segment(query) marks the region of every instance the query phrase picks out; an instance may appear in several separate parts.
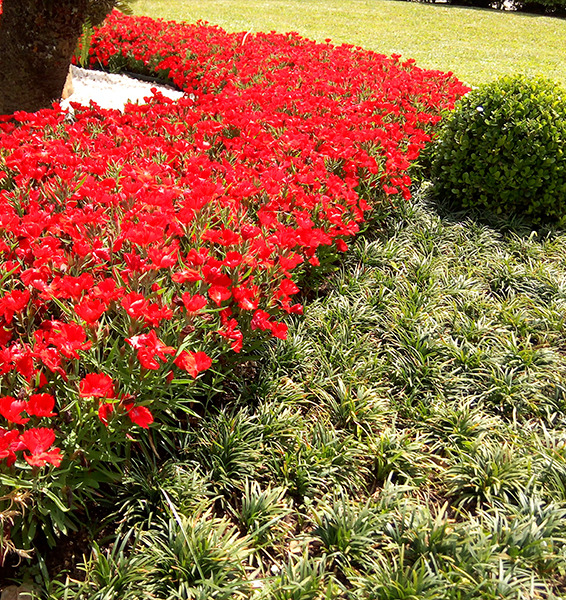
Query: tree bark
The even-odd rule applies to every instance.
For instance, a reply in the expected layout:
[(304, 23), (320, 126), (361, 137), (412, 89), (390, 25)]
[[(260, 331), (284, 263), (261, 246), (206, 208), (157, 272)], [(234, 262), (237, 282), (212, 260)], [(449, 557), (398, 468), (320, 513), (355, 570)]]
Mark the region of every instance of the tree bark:
[(11, 114), (20, 110), (32, 112), (51, 106), (52, 102), (60, 100), (71, 61), (84, 22), (88, 14), (88, 0), (3, 0), (3, 10), (0, 16), (0, 115)]

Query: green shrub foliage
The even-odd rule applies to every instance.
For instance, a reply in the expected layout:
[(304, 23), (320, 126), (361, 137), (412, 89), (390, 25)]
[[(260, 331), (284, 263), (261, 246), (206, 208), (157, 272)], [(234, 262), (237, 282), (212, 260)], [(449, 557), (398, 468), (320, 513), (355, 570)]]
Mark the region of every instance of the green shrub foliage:
[(513, 2), (513, 6), (517, 11), (551, 15), (554, 16), (566, 16), (566, 0), (518, 0)]
[(513, 214), (525, 215), (534, 223), (551, 222), (561, 224), (566, 223), (566, 91), (555, 83), (543, 78), (529, 79), (521, 75), (503, 78), (473, 90), (459, 102), (441, 131), (435, 148), (432, 171), (438, 193), (453, 199), (466, 208), (482, 207), (491, 212), (505, 216)]
[(445, 5), (449, 5), (499, 10), (510, 11), (515, 11), (561, 17), (566, 16), (566, 0), (413, 0), (424, 3), (439, 3)]

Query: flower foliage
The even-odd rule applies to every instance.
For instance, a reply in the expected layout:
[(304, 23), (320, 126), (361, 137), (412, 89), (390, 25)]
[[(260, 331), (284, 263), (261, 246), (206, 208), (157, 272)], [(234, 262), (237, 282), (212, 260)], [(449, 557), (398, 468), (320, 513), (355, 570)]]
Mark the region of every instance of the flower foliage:
[(176, 103), (156, 92), (145, 106), (128, 105), (123, 112), (75, 105), (72, 117), (58, 108), (0, 118), (0, 355), (1, 399), (0, 456), (8, 467), (58, 465), (72, 450), (73, 436), (58, 442), (66, 445), (66, 453), (53, 446), (58, 431), (89, 414), (103, 431), (127, 432), (132, 423), (146, 429), (153, 421), (151, 387), (192, 386), (203, 371), (219, 368), (226, 356), (242, 353), (258, 339), (287, 337), (284, 315), (303, 311), (294, 298), (298, 291), (296, 273), (305, 264), (319, 265), (320, 251), (344, 251), (370, 206), (360, 191), (364, 185), (382, 188), (386, 196), (410, 196), (407, 169), (429, 139), (434, 125), (467, 89), (449, 74), (422, 70), (412, 64), (345, 45), (318, 44), (294, 34), (231, 34), (204, 24), (191, 25), (128, 17), (115, 11), (92, 38), (91, 65), (131, 70), (163, 77), (188, 93)]

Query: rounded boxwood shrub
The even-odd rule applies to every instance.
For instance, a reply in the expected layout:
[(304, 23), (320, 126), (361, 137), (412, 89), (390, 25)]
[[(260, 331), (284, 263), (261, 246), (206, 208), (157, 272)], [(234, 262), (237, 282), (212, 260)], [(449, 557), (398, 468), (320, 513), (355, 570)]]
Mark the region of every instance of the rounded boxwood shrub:
[(432, 174), (438, 194), (448, 198), (467, 208), (479, 207), (503, 216), (515, 214), (526, 215), (532, 223), (553, 222), (561, 225), (566, 223), (566, 91), (554, 82), (543, 78), (529, 78), (522, 76), (508, 76), (473, 90), (456, 104), (456, 108), (446, 120), (435, 145)]

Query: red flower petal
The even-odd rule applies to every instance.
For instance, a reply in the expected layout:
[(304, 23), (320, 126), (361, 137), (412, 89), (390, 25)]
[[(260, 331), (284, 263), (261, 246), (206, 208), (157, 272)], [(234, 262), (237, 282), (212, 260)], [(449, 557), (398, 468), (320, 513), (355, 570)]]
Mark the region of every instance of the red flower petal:
[(108, 421), (110, 417), (114, 410), (114, 404), (110, 403), (101, 402), (99, 405), (98, 414), (99, 419), (104, 425), (108, 426)]
[(115, 396), (114, 384), (112, 378), (104, 374), (90, 373), (82, 379), (79, 385), (79, 393), (81, 397), (88, 397), (111, 398)]
[(31, 395), (26, 407), (26, 411), (30, 416), (45, 417), (50, 417), (56, 415), (56, 414), (53, 410), (55, 403), (55, 399), (51, 394), (46, 393), (37, 394)]
[(188, 372), (192, 377), (196, 378), (199, 372), (205, 371), (211, 367), (212, 363), (212, 359), (204, 352), (198, 352), (182, 351), (177, 357), (174, 362), (178, 367)]
[(128, 414), (132, 422), (143, 428), (149, 428), (149, 426), (154, 420), (153, 416), (149, 409), (143, 406), (136, 406), (130, 405), (133, 407), (128, 410)]

